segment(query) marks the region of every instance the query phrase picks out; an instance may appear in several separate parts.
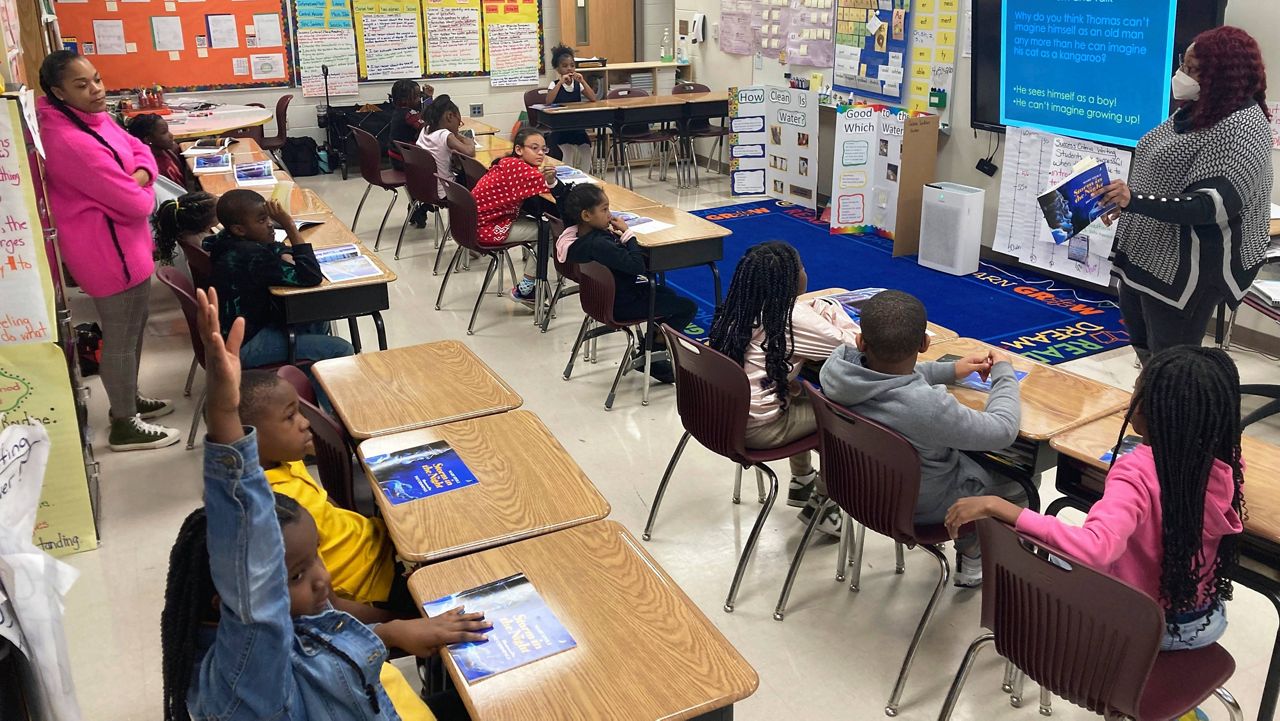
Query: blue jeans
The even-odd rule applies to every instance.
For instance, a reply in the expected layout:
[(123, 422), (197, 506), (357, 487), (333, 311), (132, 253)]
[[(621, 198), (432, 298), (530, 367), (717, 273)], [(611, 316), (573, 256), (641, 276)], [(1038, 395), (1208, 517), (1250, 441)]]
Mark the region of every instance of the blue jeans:
[[(346, 339), (330, 335), (329, 322), (296, 325), (296, 358), (316, 361), (353, 355), (355, 350)], [(241, 347), (240, 357), (244, 366), (250, 368), (288, 362), (288, 335), (282, 327), (265, 327), (260, 330)]]
[(1195, 612), (1187, 614), (1169, 616), (1165, 621), (1177, 627), (1179, 633), (1175, 637), (1167, 627), (1161, 644), (1161, 651), (1197, 649), (1210, 645), (1218, 641), (1224, 633), (1227, 626), (1225, 607), (1219, 603), (1206, 612)]

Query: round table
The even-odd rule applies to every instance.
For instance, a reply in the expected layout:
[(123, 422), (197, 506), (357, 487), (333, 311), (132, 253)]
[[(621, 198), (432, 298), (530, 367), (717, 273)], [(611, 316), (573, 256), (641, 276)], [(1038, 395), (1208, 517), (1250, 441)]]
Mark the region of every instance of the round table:
[(192, 116), (188, 113), (182, 122), (174, 122), (178, 118), (183, 118), (184, 114), (176, 112), (166, 117), (174, 138), (180, 141), (218, 135), (252, 127), (262, 126), (271, 120), (273, 116), (269, 109), (244, 105), (220, 105), (210, 110), (211, 115)]

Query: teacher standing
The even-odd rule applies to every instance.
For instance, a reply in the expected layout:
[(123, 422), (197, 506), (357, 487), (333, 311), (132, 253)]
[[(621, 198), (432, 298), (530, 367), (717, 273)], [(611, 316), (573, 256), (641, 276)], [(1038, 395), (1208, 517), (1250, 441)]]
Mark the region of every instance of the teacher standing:
[(1172, 81), (1173, 97), (1185, 103), (1167, 120), (1147, 133), (1137, 145), (1130, 172), (1131, 187), (1123, 181), (1114, 181), (1103, 189), (1103, 203), (1116, 206), (1103, 217), (1108, 225), (1118, 219), (1113, 264), (1120, 281), (1120, 308), (1133, 346), (1144, 365), (1153, 354), (1175, 345), (1200, 345), (1211, 314), (1221, 301), (1236, 308), (1264, 261), (1268, 242), (1269, 207), (1273, 178), (1269, 116), (1265, 106), (1266, 75), (1258, 45), (1245, 31), (1234, 27), (1220, 27), (1197, 35)]
[(57, 227), (62, 260), (83, 291), (93, 299), (104, 331), (100, 373), (110, 406), (109, 446), (114, 452), (168, 447), (179, 440), (180, 431), (145, 421), (172, 412), (170, 401), (142, 397), (138, 392), (138, 370), (149, 305), (150, 279), (154, 270), (153, 245), (148, 220), (155, 203), (152, 185), (158, 171), (151, 149), (123, 130), (106, 111), (106, 92), (100, 75), (86, 58), (65, 50), (52, 53), (42, 63), (38, 79), (46, 95), (38, 100), (37, 113), (45, 151), (45, 176), (48, 200)]

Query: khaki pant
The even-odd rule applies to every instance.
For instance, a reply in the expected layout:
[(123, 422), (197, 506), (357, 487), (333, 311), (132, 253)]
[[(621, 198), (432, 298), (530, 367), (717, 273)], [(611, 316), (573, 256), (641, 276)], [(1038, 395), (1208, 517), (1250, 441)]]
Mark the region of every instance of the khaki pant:
[[(790, 399), (787, 409), (772, 422), (758, 426), (747, 426), (745, 446), (750, 449), (768, 449), (782, 446), (814, 433), (816, 429), (816, 418), (808, 397), (798, 396)], [(813, 471), (810, 450), (789, 457), (792, 475), (797, 477), (807, 475)], [(819, 475), (816, 486), (816, 492), (825, 496), (827, 490)]]

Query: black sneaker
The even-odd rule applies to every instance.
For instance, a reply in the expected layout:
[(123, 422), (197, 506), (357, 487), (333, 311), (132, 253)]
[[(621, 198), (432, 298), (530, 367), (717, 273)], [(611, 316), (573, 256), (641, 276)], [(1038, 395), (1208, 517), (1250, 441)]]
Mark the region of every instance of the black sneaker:
[[(816, 527), (819, 532), (836, 538), (840, 537), (842, 515), (839, 506), (832, 503), (819, 521)], [(807, 525), (827, 498), (820, 496), (815, 493), (811, 495), (805, 506), (797, 515), (797, 519)]]
[(816, 474), (810, 474), (808, 482), (803, 481), (798, 478), (793, 476), (790, 481), (788, 492), (787, 506), (801, 508), (805, 507), (810, 498), (813, 493), (816, 483)]

